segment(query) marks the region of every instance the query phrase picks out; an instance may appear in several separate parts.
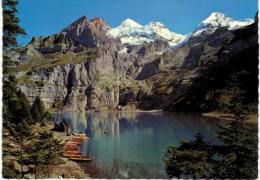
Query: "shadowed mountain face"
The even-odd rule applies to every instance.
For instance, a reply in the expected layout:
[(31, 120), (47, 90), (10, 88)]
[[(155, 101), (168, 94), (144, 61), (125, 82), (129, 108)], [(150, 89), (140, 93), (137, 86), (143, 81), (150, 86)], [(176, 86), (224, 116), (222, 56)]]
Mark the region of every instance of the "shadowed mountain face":
[[(180, 68), (169, 70), (171, 71), (158, 73), (148, 79), (152, 81), (158, 80), (153, 87), (151, 96), (147, 97), (142, 103), (142, 107), (156, 107), (171, 111), (201, 111), (203, 112), (217, 109), (218, 91), (226, 87), (227, 86), (227, 82), (234, 73), (237, 74), (241, 89), (245, 90), (245, 103), (257, 103), (257, 99), (258, 95), (257, 91), (258, 83), (258, 46), (257, 23), (256, 23), (245, 28), (233, 31), (229, 31), (224, 29), (218, 29), (216, 32), (205, 39), (201, 40), (196, 40), (196, 45), (191, 41), (190, 43), (179, 48), (176, 52), (189, 50), (186, 57), (184, 57)], [(173, 57), (177, 54), (173, 52)]]
[(20, 89), (26, 94), (32, 102), (37, 95), (41, 97), (47, 107), (55, 108), (60, 101), (64, 101), (64, 109), (73, 111), (95, 109), (103, 110), (108, 109), (114, 110), (147, 109), (162, 109), (172, 111), (209, 111), (217, 108), (218, 91), (226, 86), (226, 80), (235, 72), (239, 75), (240, 87), (246, 90), (245, 103), (253, 103), (257, 102), (258, 72), (258, 49), (257, 20), (254, 24), (252, 20), (242, 21), (236, 21), (226, 17), (222, 14), (214, 13), (205, 20), (195, 31), (188, 36), (184, 36), (171, 32), (163, 25), (157, 22), (142, 26), (131, 20), (128, 20), (112, 30), (103, 19), (97, 18), (90, 20), (85, 17), (81, 17), (57, 34), (46, 37), (34, 37), (29, 44), (23, 47), (4, 52), (18, 64), (13, 70), (18, 80)]

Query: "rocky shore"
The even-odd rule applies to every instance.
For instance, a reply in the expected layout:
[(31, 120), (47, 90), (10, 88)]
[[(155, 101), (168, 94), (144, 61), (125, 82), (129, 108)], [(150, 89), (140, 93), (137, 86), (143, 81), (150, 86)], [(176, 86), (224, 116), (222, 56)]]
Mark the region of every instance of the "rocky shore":
[[(61, 178), (59, 177), (66, 178), (85, 179), (89, 179), (90, 178), (84, 171), (78, 163), (71, 160), (67, 157), (62, 157), (64, 158), (60, 158), (65, 161), (64, 162), (63, 164), (56, 165), (51, 169), (53, 169), (52, 174), (53, 178)], [(53, 134), (56, 139), (60, 141), (64, 144), (71, 139), (71, 136), (66, 135), (66, 133), (64, 132), (57, 132), (53, 131)], [(54, 123), (50, 122), (47, 125), (47, 127), (50, 131), (53, 127), (53, 124)]]
[[(62, 157), (62, 154), (49, 168), (50, 172), (49, 173), (49, 178), (69, 178), (82, 179), (86, 179), (90, 178), (81, 167), (79, 164), (73, 161), (68, 158)], [(3, 152), (2, 157), (5, 164), (6, 162), (10, 168), (14, 171), (9, 173), (17, 173), (17, 174), (21, 173), (21, 165), (18, 161), (18, 156), (16, 155), (20, 148), (19, 143), (18, 145), (8, 129), (3, 129)], [(53, 124), (50, 122), (48, 122), (45, 127), (41, 127), (40, 124), (36, 123), (36, 125), (33, 125), (32, 130), (33, 133), (37, 133), (45, 129), (50, 130), (53, 128)], [(53, 134), (54, 138), (58, 140), (63, 144), (71, 138), (71, 137), (66, 135), (65, 133), (59, 132), (53, 132)], [(33, 165), (25, 165), (23, 166), (24, 178), (30, 178), (28, 179), (34, 178), (34, 175), (32, 174), (34, 167)], [(37, 178), (45, 178), (42, 173), (38, 173)], [(28, 140), (24, 143), (28, 144), (31, 140)]]

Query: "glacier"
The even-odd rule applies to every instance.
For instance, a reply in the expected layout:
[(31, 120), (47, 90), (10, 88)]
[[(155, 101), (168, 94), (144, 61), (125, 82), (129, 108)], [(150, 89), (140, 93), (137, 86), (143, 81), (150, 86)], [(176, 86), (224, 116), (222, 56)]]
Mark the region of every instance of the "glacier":
[(115, 38), (119, 38), (122, 44), (129, 45), (140, 45), (146, 43), (154, 42), (157, 39), (161, 39), (168, 42), (169, 46), (173, 48), (181, 45), (185, 43), (190, 38), (197, 36), (199, 36), (204, 33), (210, 34), (214, 32), (217, 28), (223, 27), (232, 30), (238, 29), (254, 23), (253, 19), (238, 20), (234, 20), (234, 19), (226, 16), (220, 12), (213, 12), (206, 19), (202, 21), (202, 23), (197, 26), (194, 31), (186, 35), (181, 34), (173, 32), (163, 24), (159, 22), (151, 22), (145, 25), (142, 25), (132, 19), (129, 18), (125, 20), (117, 27), (108, 29), (108, 34)]

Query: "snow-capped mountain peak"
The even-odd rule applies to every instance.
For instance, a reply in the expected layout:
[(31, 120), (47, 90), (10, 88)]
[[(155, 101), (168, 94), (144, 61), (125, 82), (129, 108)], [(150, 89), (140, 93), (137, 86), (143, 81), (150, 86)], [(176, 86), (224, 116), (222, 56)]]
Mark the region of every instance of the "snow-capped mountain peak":
[(151, 22), (146, 25), (143, 26), (131, 19), (127, 19), (122, 22), (120, 26), (113, 28), (108, 31), (108, 34), (112, 35), (114, 37), (120, 38), (122, 43), (125, 44), (138, 45), (140, 44), (152, 42), (157, 39), (161, 39), (166, 40), (169, 44), (173, 46), (174, 45), (183, 39), (184, 37), (183, 35), (172, 32), (163, 24), (159, 22)]
[(210, 24), (218, 22), (219, 23), (230, 21), (232, 21), (232, 19), (227, 17), (222, 13), (218, 12), (212, 12), (214, 13), (210, 13), (212, 14), (201, 23), (206, 24)]
[(165, 28), (167, 27), (163, 24), (159, 22), (155, 22), (153, 21), (147, 24), (149, 25), (146, 26), (153, 27), (158, 27)]
[(183, 35), (172, 32), (163, 24), (159, 22), (150, 22), (147, 26), (146, 24), (146, 28), (151, 30), (155, 32), (157, 35), (166, 40), (169, 41), (170, 45), (171, 45), (172, 42), (172, 45), (177, 42), (178, 42), (184, 38), (184, 36)]
[(197, 36), (203, 33), (212, 33), (218, 28), (222, 28), (220, 27), (226, 28), (230, 30), (233, 30), (241, 28), (251, 24), (254, 23), (254, 20), (252, 19), (239, 20), (235, 20), (232, 18), (225, 16), (225, 14), (218, 12), (212, 12), (210, 16), (203, 21), (202, 22), (196, 29), (192, 34), (192, 36)]
[(209, 34), (213, 33), (217, 29), (223, 27), (232, 30), (238, 29), (251, 24), (255, 21), (251, 19), (239, 20), (235, 20), (231, 18), (226, 16), (222, 13), (218, 12), (213, 12), (209, 17), (202, 21), (202, 22), (193, 32), (188, 35), (184, 36), (184, 35), (173, 32), (169, 29), (163, 24), (159, 22), (151, 22), (145, 25), (141, 25), (135, 21), (129, 18), (125, 20), (117, 27), (113, 28), (108, 31), (108, 34), (116, 38), (120, 38), (123, 44), (138, 45), (155, 41), (156, 39), (160, 39), (164, 40), (168, 42), (170, 46), (174, 47), (178, 45), (188, 41), (191, 37), (198, 36), (202, 34)]
[(120, 26), (121, 27), (126, 27), (141, 28), (142, 26), (140, 24), (133, 20), (129, 18), (128, 18), (122, 22)]
[(214, 28), (221, 27), (225, 27), (229, 29), (229, 30), (233, 30), (239, 28), (252, 24), (254, 21), (253, 19), (237, 20), (233, 20), (235, 19), (226, 16), (222, 13), (218, 12), (213, 12), (209, 17), (204, 20), (200, 26), (205, 26)]

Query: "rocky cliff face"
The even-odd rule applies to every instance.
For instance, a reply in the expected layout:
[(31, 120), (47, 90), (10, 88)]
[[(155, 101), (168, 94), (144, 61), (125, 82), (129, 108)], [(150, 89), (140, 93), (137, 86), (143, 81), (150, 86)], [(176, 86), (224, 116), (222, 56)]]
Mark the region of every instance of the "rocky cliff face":
[[(39, 95), (48, 107), (54, 107), (57, 101), (63, 101), (65, 110), (85, 110), (89, 108), (115, 108), (118, 103), (118, 91), (116, 88), (108, 92), (100, 86), (95, 84), (101, 76), (114, 74), (118, 65), (116, 59), (120, 41), (106, 36), (106, 32), (108, 27), (102, 19), (97, 19), (89, 20), (85, 17), (82, 17), (63, 30), (58, 34), (47, 37), (34, 38), (27, 46), (22, 48), (20, 58), (24, 62), (17, 66), (16, 71), (20, 71), (17, 74), (21, 89), (29, 96), (32, 101), (36, 95)], [(92, 90), (89, 92), (90, 86)]]
[[(217, 91), (225, 87), (231, 75), (235, 72), (239, 79), (241, 87), (246, 92), (245, 101), (257, 104), (258, 70), (258, 33), (257, 22), (244, 28), (231, 31), (225, 28), (218, 29), (207, 37), (192, 39), (186, 44), (180, 47), (170, 55), (161, 59), (162, 62), (168, 59), (174, 58), (178, 59), (178, 64), (173, 65), (171, 71), (157, 73), (147, 79), (153, 82), (157, 81), (153, 86), (151, 95), (146, 97), (145, 98), (140, 105), (144, 108), (148, 109), (152, 107), (162, 109), (169, 111), (198, 111), (203, 112), (213, 110), (216, 108), (218, 95)], [(186, 55), (178, 57), (178, 53), (183, 53)]]
[[(181, 109), (192, 110), (208, 110), (210, 107), (202, 107), (205, 101), (204, 96), (213, 86), (214, 82), (221, 86), (221, 78), (225, 78), (223, 74), (228, 75), (234, 68), (233, 64), (239, 64), (236, 70), (243, 66), (246, 58), (250, 55), (252, 67), (246, 69), (251, 72), (251, 77), (255, 77), (255, 69), (251, 69), (257, 62), (257, 30), (256, 23), (242, 28), (230, 29), (226, 27), (203, 27), (203, 33), (194, 33), (174, 47), (165, 39), (161, 38), (139, 44), (128, 44), (121, 42), (120, 38), (110, 35), (111, 29), (103, 19), (96, 18), (91, 20), (83, 17), (74, 22), (57, 34), (46, 37), (35, 37), (28, 45), (5, 53), (19, 64), (13, 70), (18, 79), (19, 87), (28, 95), (30, 102), (39, 95), (48, 108), (56, 108), (61, 101), (65, 110), (72, 111), (95, 109), (101, 110), (112, 109), (127, 109), (131, 108), (177, 110)], [(219, 73), (222, 69), (229, 73)], [(211, 80), (213, 76), (216, 80)]]

